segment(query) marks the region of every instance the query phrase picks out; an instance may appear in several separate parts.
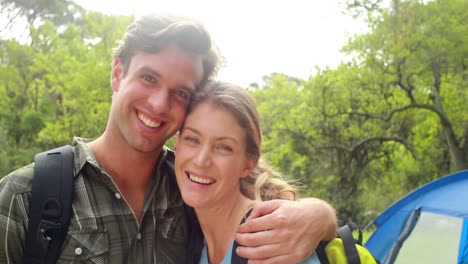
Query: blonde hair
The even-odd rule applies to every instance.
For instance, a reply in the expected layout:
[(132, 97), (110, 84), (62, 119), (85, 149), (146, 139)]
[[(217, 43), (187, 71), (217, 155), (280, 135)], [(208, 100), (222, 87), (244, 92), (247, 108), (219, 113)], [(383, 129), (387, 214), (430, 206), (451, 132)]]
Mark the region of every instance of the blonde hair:
[(249, 175), (241, 180), (241, 192), (247, 197), (253, 200), (262, 201), (266, 201), (275, 199), (296, 200), (299, 198), (299, 191), (290, 181), (268, 164), (264, 159), (260, 158), (254, 171)]
[(259, 115), (254, 99), (243, 89), (236, 85), (224, 82), (212, 81), (198, 90), (193, 97), (188, 109), (188, 114), (198, 105), (204, 102), (212, 103), (229, 111), (235, 116), (240, 126), (244, 129), (246, 137), (246, 154), (249, 159), (253, 159), (257, 165), (251, 174), (241, 180), (240, 185), (240, 189), (243, 195), (253, 200), (262, 200), (283, 199), (294, 200), (298, 199), (298, 190), (283, 177), (280, 173), (275, 170), (264, 160), (260, 158), (262, 136), (261, 131)]

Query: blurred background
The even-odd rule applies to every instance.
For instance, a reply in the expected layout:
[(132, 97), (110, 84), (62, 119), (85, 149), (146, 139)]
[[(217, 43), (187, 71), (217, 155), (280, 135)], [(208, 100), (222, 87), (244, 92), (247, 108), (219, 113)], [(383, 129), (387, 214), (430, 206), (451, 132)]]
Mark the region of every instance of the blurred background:
[(342, 222), (355, 221), (362, 227), (393, 202), (412, 189), (449, 173), (468, 168), (468, 23), (467, 0), (435, 1), (393, 0), (307, 1), (173, 1), (169, 4), (158, 1), (142, 1), (0, 0), (0, 177), (31, 162), (37, 152), (69, 143), (73, 136), (93, 138), (101, 134), (106, 124), (111, 98), (109, 79), (112, 60), (112, 47), (134, 18), (148, 12), (170, 12), (192, 16), (205, 24), (226, 59), (226, 64), (219, 74), (220, 79), (240, 84), (255, 97), (261, 114), (264, 136), (263, 155), (283, 173), (296, 179), (304, 186), (303, 195), (324, 198), (336, 207)]

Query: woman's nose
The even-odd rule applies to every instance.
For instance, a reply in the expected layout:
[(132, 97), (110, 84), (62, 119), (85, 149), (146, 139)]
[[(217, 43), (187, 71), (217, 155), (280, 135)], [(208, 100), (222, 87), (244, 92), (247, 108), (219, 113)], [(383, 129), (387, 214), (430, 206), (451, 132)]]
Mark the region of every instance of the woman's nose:
[(212, 161), (211, 152), (210, 148), (207, 146), (203, 146), (198, 153), (197, 153), (195, 158), (194, 159), (195, 164), (200, 167), (208, 167), (210, 166)]

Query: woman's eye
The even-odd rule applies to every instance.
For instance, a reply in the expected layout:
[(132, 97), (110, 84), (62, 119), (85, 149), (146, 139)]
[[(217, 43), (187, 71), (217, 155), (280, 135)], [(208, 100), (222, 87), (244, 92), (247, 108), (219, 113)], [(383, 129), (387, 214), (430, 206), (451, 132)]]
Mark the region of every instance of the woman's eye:
[(194, 137), (187, 136), (186, 138), (185, 136), (185, 140), (192, 143), (197, 143), (198, 141), (198, 139)]
[(233, 150), (230, 146), (224, 145), (222, 145), (217, 148), (224, 151), (228, 151), (231, 152)]

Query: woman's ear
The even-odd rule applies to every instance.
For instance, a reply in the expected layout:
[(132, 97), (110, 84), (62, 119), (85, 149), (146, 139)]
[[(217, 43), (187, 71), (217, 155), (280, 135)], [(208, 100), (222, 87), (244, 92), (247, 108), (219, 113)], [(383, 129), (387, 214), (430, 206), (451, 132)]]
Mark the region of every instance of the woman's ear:
[(247, 160), (246, 166), (243, 171), (242, 173), (242, 177), (240, 178), (244, 178), (250, 175), (253, 171), (257, 165), (257, 164), (258, 163), (251, 159)]
[(177, 144), (179, 139), (180, 132), (177, 132), (174, 137), (174, 151), (176, 151)]

